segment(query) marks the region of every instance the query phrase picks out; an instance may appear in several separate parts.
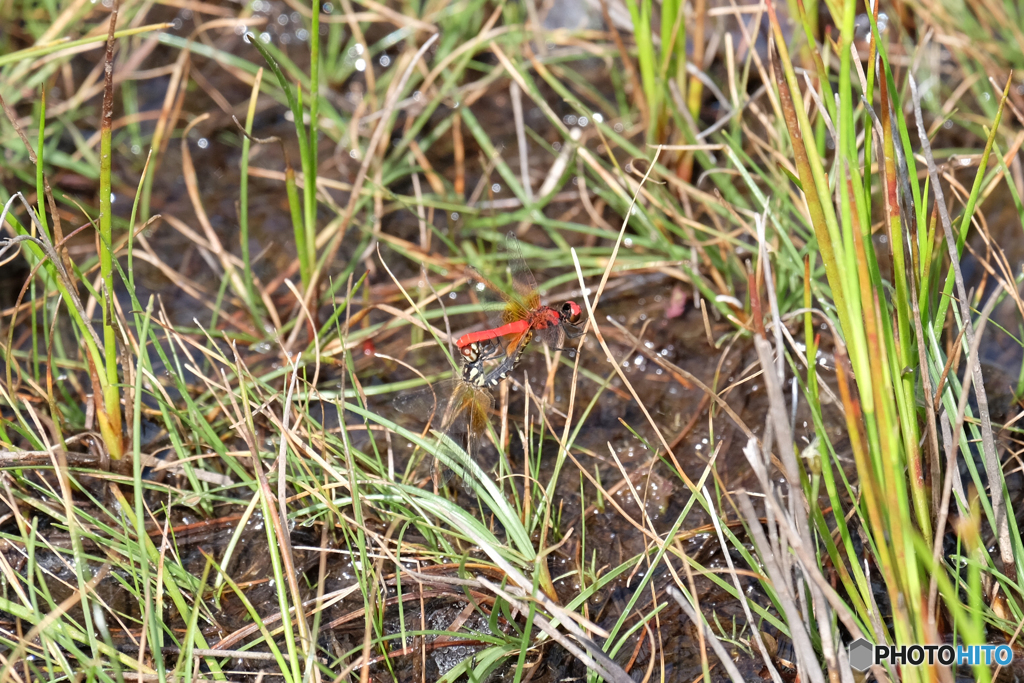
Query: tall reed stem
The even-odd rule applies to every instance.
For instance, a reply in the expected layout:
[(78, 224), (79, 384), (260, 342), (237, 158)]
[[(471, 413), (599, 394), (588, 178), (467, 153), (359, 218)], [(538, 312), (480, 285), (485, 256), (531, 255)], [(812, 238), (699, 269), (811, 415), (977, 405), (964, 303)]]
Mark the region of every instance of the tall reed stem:
[(107, 429), (101, 430), (112, 458), (119, 459), (122, 453), (120, 397), (118, 387), (116, 334), (113, 317), (112, 236), (111, 175), (112, 155), (111, 151), (113, 100), (113, 69), (114, 33), (118, 12), (118, 4), (115, 0), (111, 15), (106, 52), (105, 83), (101, 120), (100, 187), (100, 213), (99, 217), (100, 241), (101, 292), (103, 315), (104, 370), (103, 394), (106, 416)]

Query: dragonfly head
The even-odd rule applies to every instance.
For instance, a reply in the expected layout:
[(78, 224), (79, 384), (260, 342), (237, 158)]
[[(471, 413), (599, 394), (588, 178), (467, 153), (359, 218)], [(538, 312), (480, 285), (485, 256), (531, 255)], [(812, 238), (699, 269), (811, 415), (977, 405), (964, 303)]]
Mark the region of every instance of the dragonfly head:
[(567, 322), (575, 326), (580, 320), (582, 313), (581, 308), (573, 301), (567, 301), (560, 307), (560, 318), (562, 322)]
[(481, 349), (479, 343), (475, 342), (465, 346), (460, 349), (463, 358), (467, 363), (472, 364), (476, 363), (479, 358)]

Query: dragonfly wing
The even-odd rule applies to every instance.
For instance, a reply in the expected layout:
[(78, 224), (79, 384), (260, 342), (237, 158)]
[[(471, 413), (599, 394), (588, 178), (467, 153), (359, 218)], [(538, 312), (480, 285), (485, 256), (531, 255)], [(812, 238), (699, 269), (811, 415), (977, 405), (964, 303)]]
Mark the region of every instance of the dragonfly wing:
[(446, 405), (441, 428), (442, 437), (440, 441), (439, 455), (447, 467), (442, 467), (440, 482), (445, 482), (451, 477), (451, 473), (442, 470), (449, 469), (464, 479), (469, 462), (479, 462), (479, 448), (482, 434), (486, 433), (493, 407), (493, 397), (488, 390), (461, 381)]
[(509, 311), (522, 309), (521, 305), (501, 288), (484, 276), (476, 268), (468, 267), (467, 272), (469, 279), (469, 292), (470, 296), (486, 315), (488, 329), (496, 328), (506, 323)]
[(507, 266), (515, 292), (520, 297), (527, 308), (536, 308), (539, 303), (538, 287), (535, 279), (528, 265), (523, 257), (519, 241), (511, 230), (506, 236), (504, 248), (507, 259)]
[(565, 335), (560, 323), (559, 325), (552, 325), (535, 330), (534, 339), (554, 349), (559, 349), (563, 347)]
[[(452, 416), (446, 413), (447, 408), (455, 402), (463, 382), (456, 379), (449, 379), (429, 386), (423, 389), (401, 393), (391, 403), (398, 412), (420, 418), (427, 434), (432, 428), (445, 432), (445, 423), (452, 423)], [(443, 486), (452, 477), (452, 471), (435, 458), (434, 474), (439, 486)]]
[(466, 409), (467, 454), (474, 460), (478, 462), (480, 440), (486, 433), (490, 423), (490, 414), (493, 409), (493, 396), (489, 390), (473, 387), (472, 391), (473, 397)]
[(445, 403), (452, 394), (457, 384), (456, 380), (450, 379), (434, 383), (424, 388), (401, 393), (393, 399), (392, 404), (398, 412), (423, 418), (429, 423), (434, 416), (435, 421), (439, 424)]

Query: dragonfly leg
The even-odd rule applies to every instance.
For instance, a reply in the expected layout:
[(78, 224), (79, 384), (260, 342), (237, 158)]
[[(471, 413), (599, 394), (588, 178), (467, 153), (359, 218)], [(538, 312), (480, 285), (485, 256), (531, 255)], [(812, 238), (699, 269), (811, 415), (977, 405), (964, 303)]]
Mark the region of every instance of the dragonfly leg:
[(481, 357), (481, 361), (493, 361), (504, 356), (506, 352), (502, 345), (498, 343), (496, 339), (487, 340), (487, 347)]
[(571, 325), (563, 322), (562, 327), (564, 332), (567, 338), (572, 339), (578, 338), (583, 335), (583, 330), (581, 326)]

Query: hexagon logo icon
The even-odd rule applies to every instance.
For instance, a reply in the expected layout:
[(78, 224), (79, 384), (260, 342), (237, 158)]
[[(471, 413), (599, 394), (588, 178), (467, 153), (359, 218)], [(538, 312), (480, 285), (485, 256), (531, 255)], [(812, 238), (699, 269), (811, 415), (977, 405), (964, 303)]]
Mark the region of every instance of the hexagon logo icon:
[(863, 638), (860, 638), (850, 643), (848, 650), (850, 664), (852, 668), (860, 672), (866, 671), (874, 662), (873, 652), (874, 648), (870, 642)]

